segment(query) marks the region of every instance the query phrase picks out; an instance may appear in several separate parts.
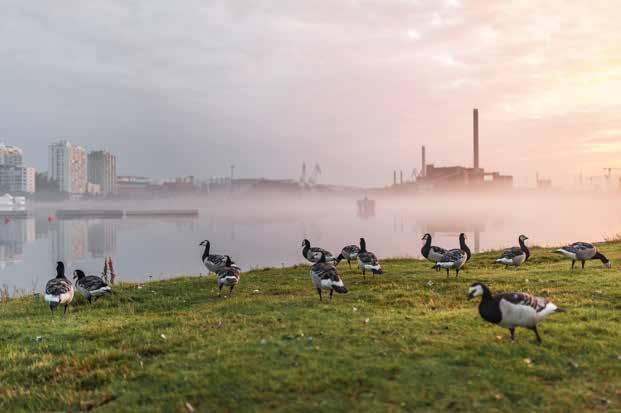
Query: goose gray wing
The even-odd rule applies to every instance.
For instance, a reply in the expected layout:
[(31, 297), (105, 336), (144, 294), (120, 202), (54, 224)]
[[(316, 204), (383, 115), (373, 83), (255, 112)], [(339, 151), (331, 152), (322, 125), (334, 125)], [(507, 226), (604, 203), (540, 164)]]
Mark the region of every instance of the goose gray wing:
[(223, 268), (217, 272), (217, 277), (220, 278), (234, 277), (238, 279), (240, 278), (240, 272), (238, 268), (234, 267), (225, 267)]
[(460, 261), (466, 254), (465, 252), (459, 249), (453, 249), (448, 251), (441, 257), (441, 258), (439, 262), (453, 262)]
[(76, 286), (77, 286), (87, 291), (92, 291), (100, 289), (108, 286), (108, 284), (99, 277), (94, 275), (89, 275), (80, 280), (76, 281)]
[(565, 250), (576, 254), (582, 251), (594, 249), (594, 247), (592, 244), (584, 242), (576, 242), (572, 244), (563, 247), (561, 248)]
[(525, 306), (533, 308), (536, 312), (540, 312), (545, 309), (548, 304), (547, 300), (541, 297), (534, 296), (526, 293), (514, 292), (512, 293), (505, 293), (495, 294), (493, 298), (498, 302), (504, 300), (514, 305)]
[(322, 280), (331, 280), (337, 282), (340, 280), (339, 274), (337, 269), (332, 265), (325, 263), (315, 263), (311, 268), (311, 272)]
[(342, 250), (343, 255), (347, 255), (350, 256), (359, 253), (360, 249), (357, 245), (349, 245), (345, 247)]
[(512, 259), (519, 256), (523, 255), (524, 253), (521, 248), (517, 247), (514, 247), (504, 250), (500, 257), (501, 258)]
[(360, 253), (358, 254), (358, 258), (361, 262), (365, 264), (376, 265), (378, 264), (378, 260), (374, 253), (370, 252), (366, 252), (364, 253)]
[(216, 266), (224, 266), (226, 262), (226, 256), (222, 255), (218, 255), (214, 254), (215, 255), (209, 255), (206, 260)]
[(45, 292), (45, 294), (56, 296), (66, 293), (70, 291), (72, 286), (71, 281), (65, 278), (54, 278), (47, 282)]
[(322, 253), (327, 257), (332, 257), (333, 255), (332, 253), (322, 248), (318, 247), (313, 247), (309, 250), (311, 251), (313, 255), (319, 255)]
[(442, 255), (446, 253), (447, 252), (446, 249), (436, 246), (432, 246), (431, 245), (430, 250), (437, 254)]

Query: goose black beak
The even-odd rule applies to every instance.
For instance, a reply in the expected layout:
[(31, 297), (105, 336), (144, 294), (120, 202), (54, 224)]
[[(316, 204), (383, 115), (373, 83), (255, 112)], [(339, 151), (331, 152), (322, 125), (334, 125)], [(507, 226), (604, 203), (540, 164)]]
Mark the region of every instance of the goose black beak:
[(469, 293), (467, 297), (467, 300), (470, 300), (474, 298), (474, 293)]

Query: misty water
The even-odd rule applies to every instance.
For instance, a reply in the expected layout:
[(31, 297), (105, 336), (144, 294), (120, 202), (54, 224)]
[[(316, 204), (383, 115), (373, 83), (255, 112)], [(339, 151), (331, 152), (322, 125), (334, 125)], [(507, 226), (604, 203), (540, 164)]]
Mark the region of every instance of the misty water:
[[(339, 199), (322, 198), (270, 200), (222, 200), (218, 202), (189, 202), (181, 207), (199, 209), (199, 217), (190, 217), (48, 220), (54, 213), (54, 207), (35, 209), (30, 218), (7, 220), (0, 224), (0, 284), (6, 286), (13, 293), (41, 292), (48, 279), (54, 275), (55, 261), (64, 260), (69, 271), (79, 268), (93, 274), (101, 274), (105, 257), (113, 257), (118, 280), (137, 281), (207, 273), (201, 261), (202, 248), (197, 244), (206, 238), (212, 242), (212, 252), (230, 254), (243, 270), (261, 267), (288, 266), (304, 262), (301, 252), (301, 241), (307, 237), (313, 245), (323, 247), (337, 254), (343, 246), (354, 243), (363, 235), (367, 240), (368, 248), (382, 258), (395, 257), (420, 257), (421, 237), (426, 231), (434, 235), (434, 244), (449, 248), (458, 246), (457, 235), (465, 231), (472, 251), (482, 251), (516, 245), (518, 234), (528, 235), (530, 245), (550, 246), (575, 241), (598, 241), (617, 236), (621, 231), (621, 215), (619, 211), (619, 198), (596, 195), (588, 197), (567, 195), (554, 196), (488, 197), (480, 199), (445, 196), (393, 200), (379, 199), (374, 214), (358, 214), (355, 198)], [(163, 207), (179, 207), (174, 201)]]

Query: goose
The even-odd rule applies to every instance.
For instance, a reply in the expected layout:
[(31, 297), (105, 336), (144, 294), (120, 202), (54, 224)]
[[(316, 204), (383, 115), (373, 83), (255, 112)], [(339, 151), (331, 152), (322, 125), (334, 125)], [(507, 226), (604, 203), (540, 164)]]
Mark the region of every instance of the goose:
[(322, 289), (330, 289), (330, 301), (332, 298), (333, 292), (335, 291), (340, 294), (348, 293), (348, 291), (345, 287), (343, 282), (340, 278), (337, 268), (333, 265), (326, 262), (325, 254), (322, 252), (317, 263), (313, 264), (310, 269), (311, 280), (319, 295), (321, 302), (322, 300)]
[(302, 243), (303, 248), (302, 253), (305, 259), (312, 263), (316, 263), (320, 258), (322, 252), (325, 256), (327, 262), (334, 262), (337, 260), (332, 253), (322, 248), (318, 247), (311, 247), (310, 241), (308, 239), (304, 239)]
[(427, 232), (422, 238), (425, 242), (421, 250), (421, 253), (423, 257), (432, 262), (438, 262), (441, 258), (447, 251), (443, 248), (436, 246), (432, 246), (432, 236)]
[(82, 270), (77, 269), (73, 272), (75, 283), (75, 287), (91, 304), (93, 296), (96, 299), (105, 294), (112, 294), (113, 292), (110, 286), (100, 277), (93, 275), (86, 276)]
[(519, 247), (514, 247), (504, 250), (500, 257), (494, 261), (495, 263), (504, 264), (506, 269), (509, 266), (519, 266), (529, 259), (530, 253), (529, 249), (525, 245), (524, 241), (529, 238), (524, 235), (520, 235), (518, 239)]
[(460, 249), (452, 249), (443, 254), (439, 261), (438, 261), (434, 267), (437, 271), (442, 268), (446, 269), (448, 278), (450, 269), (455, 269), (457, 277), (462, 266), (469, 260), (471, 256), (471, 252), (465, 242), (466, 237), (464, 233), (460, 233), (459, 237)]
[(66, 314), (68, 304), (72, 301), (74, 294), (74, 289), (70, 280), (66, 278), (64, 263), (59, 261), (56, 268), (57, 273), (56, 277), (48, 281), (46, 285), (44, 299), (48, 304), (52, 312), (60, 305), (64, 305), (64, 310), (63, 314)]
[(372, 272), (375, 276), (377, 274), (380, 275), (384, 273), (376, 256), (373, 252), (367, 251), (366, 246), (366, 242), (364, 238), (360, 238), (360, 250), (357, 257), (358, 265), (362, 272), (364, 276), (367, 270)]
[(574, 269), (576, 261), (581, 261), (582, 270), (584, 268), (586, 260), (597, 259), (601, 260), (605, 267), (610, 269), (612, 265), (611, 261), (606, 258), (603, 254), (599, 253), (594, 245), (584, 242), (574, 242), (576, 243), (562, 247), (552, 252), (559, 253), (572, 260), (572, 264), (571, 269)]
[(217, 271), (225, 267), (226, 261), (226, 256), (224, 255), (210, 254), (210, 241), (204, 240), (198, 245), (205, 247), (203, 254), (201, 258), (205, 266), (209, 272), (217, 273)]
[(346, 259), (350, 269), (351, 267), (351, 261), (353, 261), (357, 260), (358, 253), (360, 252), (360, 248), (356, 245), (349, 245), (344, 247), (339, 255), (336, 259), (336, 261), (335, 265), (339, 264), (341, 260)]
[(482, 283), (478, 282), (471, 285), (469, 288), (468, 300), (478, 296), (483, 296), (479, 305), (479, 313), (482, 318), (489, 322), (510, 329), (511, 340), (515, 339), (514, 333), (516, 327), (523, 327), (532, 330), (535, 334), (538, 343), (541, 343), (541, 338), (537, 330), (537, 324), (552, 314), (559, 312), (565, 312), (565, 310), (559, 307), (543, 298), (520, 292), (492, 294), (488, 287)]
[(221, 292), (222, 288), (226, 285), (230, 287), (230, 295), (232, 295), (232, 292), (236, 284), (238, 284), (241, 274), (239, 267), (235, 266), (231, 260), (230, 256), (225, 256), (224, 267), (220, 268), (216, 273), (217, 281), (219, 288), (219, 297), (221, 297)]

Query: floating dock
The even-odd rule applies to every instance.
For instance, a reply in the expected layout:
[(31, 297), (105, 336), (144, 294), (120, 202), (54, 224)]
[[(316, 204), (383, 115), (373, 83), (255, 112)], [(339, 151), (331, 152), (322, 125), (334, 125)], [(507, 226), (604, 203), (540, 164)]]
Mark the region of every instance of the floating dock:
[(124, 214), (123, 210), (93, 210), (86, 209), (82, 210), (57, 210), (55, 214), (57, 218), (62, 219), (91, 218), (123, 218)]
[(132, 211), (126, 211), (125, 214), (128, 217), (163, 217), (186, 216), (198, 216), (199, 214), (198, 210), (134, 210)]
[(30, 212), (27, 210), (0, 210), (0, 218), (4, 218), (5, 219), (9, 218), (18, 219), (23, 219), (27, 218), (31, 216)]

